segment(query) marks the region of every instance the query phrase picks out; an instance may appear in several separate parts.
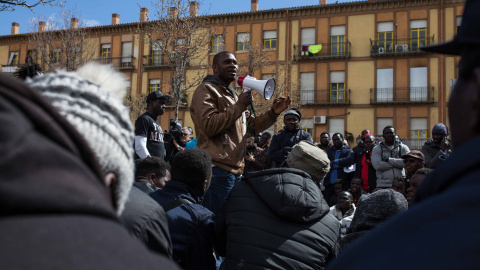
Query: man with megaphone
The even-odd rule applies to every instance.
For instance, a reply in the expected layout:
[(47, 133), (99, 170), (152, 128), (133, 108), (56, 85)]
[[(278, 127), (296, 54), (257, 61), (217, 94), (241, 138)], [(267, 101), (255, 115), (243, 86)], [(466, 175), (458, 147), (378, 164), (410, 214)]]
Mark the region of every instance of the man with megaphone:
[(214, 56), (212, 66), (214, 75), (207, 75), (194, 92), (190, 109), (197, 136), (197, 147), (206, 150), (211, 156), (213, 165), (211, 186), (205, 195), (203, 204), (215, 214), (219, 213), (222, 204), (235, 183), (243, 173), (246, 148), (246, 136), (247, 128), (255, 129), (259, 133), (274, 124), (279, 114), (287, 109), (291, 101), (289, 96), (274, 99), (271, 109), (258, 116), (252, 115), (246, 116), (245, 112), (252, 102), (251, 89), (262, 93), (265, 88), (270, 88), (263, 93), (265, 97), (274, 91), (271, 85), (266, 82), (249, 84), (249, 90), (245, 91), (238, 95), (230, 85), (236, 78), (238, 66), (235, 56), (229, 52), (220, 52)]

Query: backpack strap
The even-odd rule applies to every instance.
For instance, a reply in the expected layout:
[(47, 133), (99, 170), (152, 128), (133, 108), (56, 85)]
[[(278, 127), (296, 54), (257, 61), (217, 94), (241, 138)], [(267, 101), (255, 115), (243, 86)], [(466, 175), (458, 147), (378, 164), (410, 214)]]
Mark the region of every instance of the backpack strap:
[(183, 204), (192, 204), (192, 202), (188, 200), (181, 198), (176, 199), (178, 200), (174, 200), (164, 206), (163, 207), (164, 211), (167, 212)]

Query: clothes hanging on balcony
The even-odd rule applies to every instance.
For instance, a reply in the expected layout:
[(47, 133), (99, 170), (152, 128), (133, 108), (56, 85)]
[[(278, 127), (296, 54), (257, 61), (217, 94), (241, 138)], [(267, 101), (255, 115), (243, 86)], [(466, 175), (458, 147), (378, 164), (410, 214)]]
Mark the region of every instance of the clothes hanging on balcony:
[(309, 56), (309, 46), (301, 46), (301, 59), (307, 59)]
[(313, 54), (316, 54), (322, 50), (322, 45), (320, 44), (316, 44), (318, 45), (310, 45), (308, 51)]

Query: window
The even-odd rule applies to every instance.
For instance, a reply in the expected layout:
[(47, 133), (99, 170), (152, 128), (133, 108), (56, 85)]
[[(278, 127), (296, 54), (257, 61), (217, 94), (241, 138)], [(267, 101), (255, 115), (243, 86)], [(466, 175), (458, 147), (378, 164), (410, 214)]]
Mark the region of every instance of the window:
[(419, 139), (423, 139), (427, 138), (427, 118), (411, 118), (410, 121), (410, 137), (413, 138)]
[(238, 33), (237, 36), (237, 48), (236, 46), (237, 51), (245, 51), (249, 49), (249, 33)]
[(414, 149), (421, 149), (427, 138), (427, 118), (411, 118), (410, 121), (410, 139), (411, 139), (409, 147), (413, 150)]
[(393, 69), (391, 68), (389, 69), (377, 69), (377, 79), (376, 98), (376, 102), (389, 102), (393, 101)]
[(315, 28), (302, 28), (301, 31), (301, 45), (303, 46), (308, 45), (306, 46), (315, 44)]
[(51, 62), (54, 64), (59, 64), (61, 61), (61, 49), (57, 48), (58, 49), (54, 49), (52, 53)]
[(8, 61), (8, 65), (10, 66), (14, 66), (18, 65), (18, 54), (20, 53), (16, 52), (10, 52), (10, 56)]
[(81, 51), (80, 47), (74, 47), (73, 46), (71, 54), (72, 53), (73, 54), (71, 58), (72, 59), (74, 60), (74, 64), (80, 64), (81, 58)]
[(344, 135), (344, 121), (346, 121), (342, 118), (337, 118), (339, 119), (329, 119), (329, 130), (330, 138), (332, 137), (334, 133), (341, 133), (343, 137)]
[(177, 51), (183, 51), (183, 50), (185, 46), (185, 39), (183, 38), (178, 38), (176, 41), (176, 47)]
[(224, 40), (223, 35), (219, 35), (212, 37), (212, 45), (211, 52), (214, 53), (218, 53), (223, 51), (224, 45)]
[(344, 55), (345, 51), (345, 26), (332, 26), (331, 29), (331, 55)]
[(152, 79), (154, 80), (150, 80), (149, 87), (149, 91), (150, 93), (154, 91), (160, 91), (160, 79)]
[(274, 29), (273, 31), (264, 31), (264, 48), (267, 49), (273, 49), (277, 47), (277, 33)]
[(272, 73), (265, 73), (267, 74), (262, 74), (261, 79), (262, 80), (267, 80), (271, 78), (274, 78), (274, 74)]
[(458, 16), (456, 19), (456, 26), (457, 34), (460, 26), (461, 26), (462, 20), (462, 16)]
[(300, 101), (303, 103), (314, 103), (314, 72), (304, 72), (300, 73)]
[(132, 67), (132, 42), (123, 42), (122, 45), (122, 58), (121, 67)]
[(299, 124), (300, 128), (301, 129), (305, 131), (311, 135), (313, 139), (313, 130), (314, 126), (313, 122), (313, 118), (308, 118), (310, 119), (301, 119)]
[(345, 72), (343, 71), (334, 71), (330, 72), (330, 102), (333, 103), (344, 103), (345, 101)]
[(393, 52), (393, 22), (381, 22), (377, 24), (378, 47), (378, 52)]
[(35, 50), (28, 50), (27, 53), (27, 57), (31, 62), (32, 63), (36, 63), (37, 61), (37, 54)]
[(102, 44), (101, 47), (101, 58), (105, 59), (101, 62), (105, 64), (111, 63), (111, 45), (109, 44)]
[(152, 44), (151, 59), (149, 64), (152, 66), (158, 66), (162, 64), (162, 53), (160, 41), (154, 41)]
[(428, 96), (427, 77), (427, 67), (413, 67), (415, 68), (410, 68), (410, 101), (427, 101)]
[(410, 39), (411, 37), (410, 45), (411, 51), (420, 51), (419, 48), (424, 46), (427, 45), (427, 21), (425, 20), (412, 20), (410, 23)]
[(309, 46), (315, 44), (315, 28), (302, 28), (301, 31), (301, 48), (300, 46), (301, 51), (301, 55), (300, 55), (302, 59), (307, 58), (314, 55), (309, 52)]
[(387, 126), (393, 126), (393, 118), (377, 118), (377, 136), (379, 136), (383, 137), (383, 129)]

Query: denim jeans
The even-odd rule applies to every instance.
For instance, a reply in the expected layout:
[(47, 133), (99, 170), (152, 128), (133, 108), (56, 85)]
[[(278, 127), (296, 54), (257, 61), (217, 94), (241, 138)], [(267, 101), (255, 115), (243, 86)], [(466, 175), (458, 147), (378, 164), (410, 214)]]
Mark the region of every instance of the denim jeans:
[(204, 197), (203, 205), (210, 210), (217, 216), (220, 212), (222, 206), (229, 193), (233, 187), (236, 181), (240, 180), (241, 176), (235, 175), (220, 168), (216, 166), (212, 168), (212, 175), (211, 184)]

